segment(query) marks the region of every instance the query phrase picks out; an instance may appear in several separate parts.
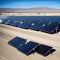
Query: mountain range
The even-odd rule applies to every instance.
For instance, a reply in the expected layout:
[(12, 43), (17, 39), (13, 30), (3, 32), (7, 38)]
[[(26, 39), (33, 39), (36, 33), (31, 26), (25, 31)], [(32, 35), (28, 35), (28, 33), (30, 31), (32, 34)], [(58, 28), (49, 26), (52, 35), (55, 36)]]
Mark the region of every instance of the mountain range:
[(42, 12), (54, 13), (52, 12), (56, 13), (60, 13), (60, 9), (49, 8), (45, 7), (39, 7), (37, 8), (25, 8), (27, 9), (23, 8), (0, 8), (0, 12), (2, 13), (3, 12), (7, 13), (6, 12), (16, 13), (23, 12), (27, 12), (28, 14), (28, 12), (32, 13), (36, 12), (34, 13), (39, 12), (43, 13)]

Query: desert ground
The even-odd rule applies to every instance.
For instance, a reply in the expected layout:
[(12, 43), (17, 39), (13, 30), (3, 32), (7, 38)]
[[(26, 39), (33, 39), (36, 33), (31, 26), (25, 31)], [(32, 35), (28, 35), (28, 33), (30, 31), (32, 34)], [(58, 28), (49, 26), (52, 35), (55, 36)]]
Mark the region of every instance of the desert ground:
[[(16, 27), (10, 26), (8, 25), (0, 24), (0, 60), (60, 60), (60, 32), (55, 34), (50, 34), (38, 31), (28, 30), (30, 29), (25, 30), (27, 29), (23, 29)], [(27, 41), (34, 41), (40, 43), (45, 44), (49, 46), (51, 46), (55, 49), (57, 50), (51, 54), (49, 54), (49, 55), (45, 57), (37, 53), (31, 54), (28, 56), (27, 56), (24, 54), (20, 52), (15, 48), (8, 44), (8, 40), (9, 41), (13, 38), (15, 37), (16, 36), (27, 39)]]

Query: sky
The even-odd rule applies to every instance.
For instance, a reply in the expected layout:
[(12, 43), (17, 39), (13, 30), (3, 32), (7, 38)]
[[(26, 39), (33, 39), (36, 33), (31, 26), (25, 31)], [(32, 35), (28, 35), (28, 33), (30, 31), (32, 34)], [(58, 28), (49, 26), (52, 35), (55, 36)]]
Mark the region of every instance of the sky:
[(30, 8), (43, 7), (53, 8), (60, 9), (60, 0), (0, 0), (0, 8)]

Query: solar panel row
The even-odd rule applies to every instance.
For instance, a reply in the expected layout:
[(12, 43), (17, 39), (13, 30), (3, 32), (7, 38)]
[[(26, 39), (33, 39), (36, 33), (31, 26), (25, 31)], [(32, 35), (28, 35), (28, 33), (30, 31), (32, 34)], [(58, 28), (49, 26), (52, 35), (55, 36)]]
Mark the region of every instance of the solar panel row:
[[(6, 16), (8, 17), (4, 19), (9, 20), (17, 21), (15, 20), (20, 21), (28, 21), (26, 20), (35, 21), (47, 21), (47, 20), (55, 22), (60, 22), (60, 16)], [(3, 15), (3, 17), (4, 17), (4, 16)]]
[[(16, 28), (16, 26), (22, 28), (26, 29), (30, 29), (38, 31), (38, 30), (41, 31), (49, 33), (53, 33), (56, 29), (59, 30), (58, 29), (60, 30), (60, 23), (50, 21), (46, 21), (42, 22), (43, 21), (39, 22), (35, 22), (25, 21), (15, 21), (9, 20), (5, 21), (7, 20), (2, 20), (2, 23), (9, 25), (15, 26)], [(59, 29), (56, 28), (59, 27), (57, 28)]]
[[(60, 32), (60, 23), (59, 25), (60, 20), (60, 16), (8, 16), (7, 18), (3, 19), (2, 18), (2, 23), (4, 23), (8, 25), (11, 25), (16, 27), (16, 26), (21, 28), (28, 29), (36, 30), (37, 31), (38, 30), (49, 33), (53, 33), (55, 30), (59, 30)], [(59, 27), (58, 28), (58, 29), (55, 28)], [(57, 23), (56, 24), (56, 22), (57, 22)], [(57, 25), (58, 25), (58, 26), (57, 27)]]
[(45, 56), (53, 49), (51, 48), (53, 47), (42, 44), (40, 44), (36, 42), (30, 41), (26, 43), (26, 39), (20, 38), (21, 37), (16, 37), (14, 38), (7, 43), (18, 49), (18, 51), (19, 51), (27, 55), (28, 55), (33, 51), (34, 51), (44, 56)]
[(0, 16), (1, 19), (6, 20), (19, 21), (33, 21), (31, 22), (35, 21), (33, 22), (37, 21), (35, 22), (40, 21), (44, 21), (42, 22), (47, 21), (51, 21), (56, 22), (60, 22), (60, 16), (5, 16), (8, 18), (4, 18), (4, 15), (2, 19)]

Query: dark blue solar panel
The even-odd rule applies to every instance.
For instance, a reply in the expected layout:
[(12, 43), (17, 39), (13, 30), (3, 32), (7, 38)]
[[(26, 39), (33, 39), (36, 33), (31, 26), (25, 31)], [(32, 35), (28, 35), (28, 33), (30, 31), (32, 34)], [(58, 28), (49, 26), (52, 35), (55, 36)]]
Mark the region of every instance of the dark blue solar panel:
[(39, 44), (35, 42), (29, 41), (31, 42), (26, 43), (28, 44), (23, 44), (23, 45), (18, 47), (18, 50), (22, 52), (27, 55), (29, 55), (30, 52), (36, 48)]
[(1, 24), (2, 23), (3, 24), (8, 20), (2, 20)]
[(9, 20), (5, 22), (5, 24), (10, 25), (14, 22), (10, 20)]
[[(15, 21), (17, 20), (17, 21), (28, 21), (28, 20), (31, 20), (31, 21), (47, 21), (47, 20), (53, 21), (53, 22), (60, 22), (60, 16), (7, 16), (7, 18), (4, 18), (4, 15), (3, 18), (0, 17), (2, 19), (4, 18), (4, 19), (6, 19), (6, 20), (14, 20)], [(5, 16), (6, 17), (6, 16)]]
[(58, 26), (58, 23), (56, 22), (51, 22), (46, 25), (45, 24), (41, 25), (40, 26), (39, 30), (42, 31), (49, 33), (53, 32)]
[(19, 21), (20, 21), (20, 16), (8, 16), (6, 19), (8, 20)]
[(50, 46), (45, 45), (41, 44), (36, 48), (36, 52), (44, 56), (46, 56), (52, 49), (52, 47)]
[(7, 43), (9, 44), (16, 48), (19, 47), (17, 46), (23, 44), (27, 41), (25, 39), (18, 37), (16, 37), (14, 38)]
[(30, 28), (28, 28), (34, 30), (38, 31), (39, 29), (39, 23), (32, 23)]
[(10, 25), (17, 27), (18, 26), (20, 22), (14, 22)]
[[(40, 28), (39, 29), (40, 29), (40, 31), (49, 32), (50, 33), (54, 27), (53, 26), (55, 26), (55, 24), (54, 23), (52, 24), (47, 25), (51, 20), (52, 22), (58, 22), (59, 23), (60, 22), (60, 16), (7, 16), (7, 18), (4, 18), (4, 15), (3, 18), (0, 17), (1, 19), (4, 20), (3, 23), (6, 23), (6, 24), (11, 24), (9, 21), (7, 22), (5, 20), (10, 20), (10, 21), (23, 21), (24, 23), (23, 24), (19, 24), (18, 27), (21, 27), (21, 28), (29, 28), (30, 27), (30, 29), (32, 29), (32, 30), (38, 30), (38, 24), (36, 24), (30, 27), (30, 23), (40, 23)], [(12, 24), (13, 26), (17, 26), (17, 23), (14, 23)], [(45, 24), (45, 26), (42, 27), (42, 25), (44, 25)], [(49, 26), (53, 25), (52, 27)], [(60, 29), (60, 27), (57, 28)], [(25, 23), (26, 21), (27, 23)], [(29, 22), (31, 22), (29, 23)], [(5, 16), (6, 17), (6, 16)], [(28, 22), (27, 21), (28, 21)], [(54, 25), (53, 24), (54, 24)], [(60, 25), (59, 26), (60, 26)]]
[(27, 29), (30, 27), (30, 23), (28, 22), (23, 22), (19, 24), (18, 27), (22, 28)]
[(40, 25), (45, 24), (46, 25), (51, 21), (49, 20), (42, 20), (41, 22), (40, 20)]
[(59, 22), (58, 29), (60, 32), (60, 24)]

